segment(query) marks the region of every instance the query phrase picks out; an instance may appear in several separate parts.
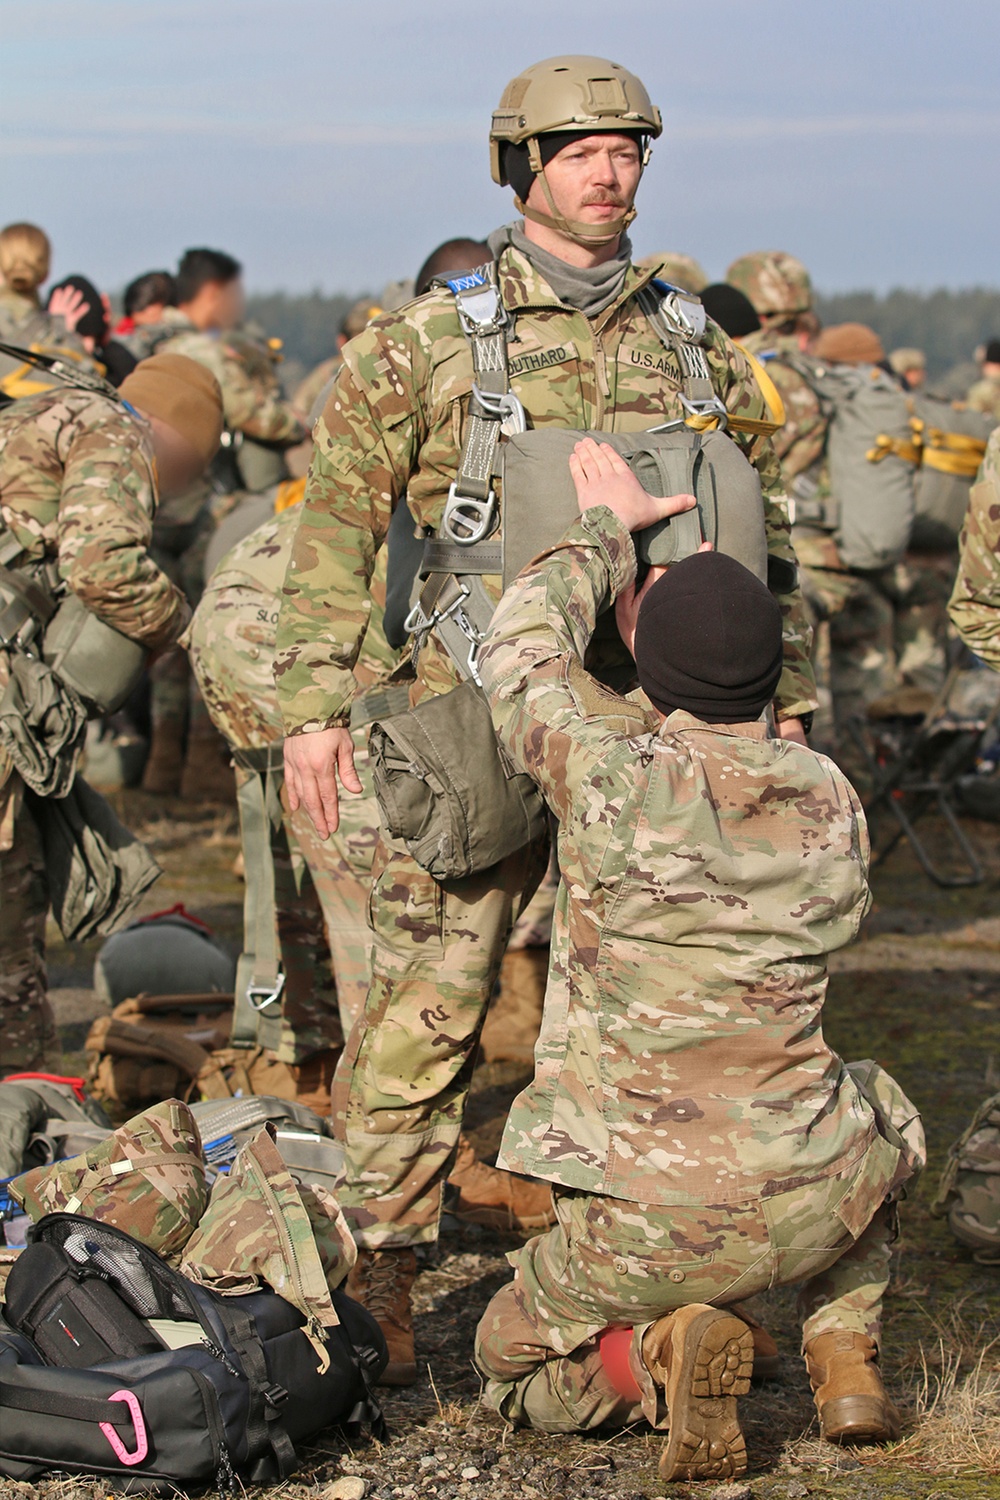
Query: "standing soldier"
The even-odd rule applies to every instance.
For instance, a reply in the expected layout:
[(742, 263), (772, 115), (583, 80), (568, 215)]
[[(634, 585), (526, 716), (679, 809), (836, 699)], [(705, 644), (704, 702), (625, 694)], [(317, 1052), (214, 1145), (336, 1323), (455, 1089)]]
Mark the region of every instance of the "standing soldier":
[[(111, 673), (123, 638), (157, 651), (173, 645), (189, 617), (184, 598), (149, 556), (151, 525), (158, 494), (180, 490), (205, 468), (217, 449), (222, 429), (222, 401), (216, 379), (194, 362), (172, 354), (147, 360), (125, 381), (117, 398), (110, 388), (64, 386), (15, 403), (0, 413), (0, 601), (1, 677), (7, 684), (23, 633), (25, 601), (41, 625), (56, 603), (75, 596), (104, 628), (102, 669)], [(24, 798), (24, 786), (5, 750), (0, 762), (0, 1071), (43, 1067), (55, 1037), (52, 1016), (46, 995), (45, 936), (48, 889), (38, 827)]]
[[(160, 511), (153, 534), (156, 555), (195, 605), (202, 589), (204, 548), (216, 523), (219, 495), (241, 488), (262, 489), (289, 477), (283, 451), (307, 437), (306, 430), (280, 389), (270, 349), (237, 328), (246, 312), (241, 263), (224, 252), (196, 247), (181, 257), (175, 284), (177, 306), (165, 306), (159, 323), (139, 327), (122, 341), (137, 354), (168, 351), (196, 360), (215, 375), (223, 394), (226, 434), (216, 476), (206, 476)], [(231, 779), (221, 754), (221, 744), (196, 694), (192, 694), (187, 658), (179, 649), (159, 660), (153, 674), (151, 747), (143, 780), (144, 790), (160, 794), (180, 792), (194, 797), (231, 792)]]
[[(537, 64), (508, 85), (492, 123), (493, 179), (513, 187), (524, 218), (489, 237), (493, 262), (376, 321), (344, 350), (344, 364), (315, 434), (316, 451), (286, 581), (277, 638), (276, 679), (286, 725), (286, 774), (291, 804), (305, 803), (322, 837), (337, 827), (339, 778), (348, 794), (359, 792), (349, 726), (354, 667), (369, 615), (368, 586), (393, 510), (403, 496), (433, 544), (411, 700), (448, 693), (474, 665), (475, 643), (501, 591), (495, 538), (478, 558), (452, 543), (468, 514), (485, 537), (496, 519), (492, 472), (500, 419), (517, 426), (634, 431), (689, 417), (705, 426), (722, 416), (761, 476), (773, 578), (784, 621), (785, 666), (774, 702), (782, 736), (804, 740), (802, 718), (815, 708), (809, 641), (765, 402), (745, 356), (703, 314), (697, 299), (666, 287), (633, 265), (626, 230), (634, 215), (633, 199), (661, 120), (638, 77), (601, 58), (564, 57)], [(401, 1384), (416, 1378), (410, 1294), (416, 1271), (415, 1246), (436, 1239), (443, 1180), (456, 1147), (480, 1028), (509, 933), (546, 866), (544, 837), (466, 878), (436, 881), (399, 844), (383, 839), (376, 855), (373, 897), (374, 975), (365, 1010), (338, 1070), (335, 1100), (347, 1161), (346, 1203), (361, 1247), (351, 1293), (376, 1310), (391, 1346), (387, 1378)], [(473, 624), (461, 604), (476, 596), (482, 627)], [(460, 585), (445, 568), (477, 573)]]

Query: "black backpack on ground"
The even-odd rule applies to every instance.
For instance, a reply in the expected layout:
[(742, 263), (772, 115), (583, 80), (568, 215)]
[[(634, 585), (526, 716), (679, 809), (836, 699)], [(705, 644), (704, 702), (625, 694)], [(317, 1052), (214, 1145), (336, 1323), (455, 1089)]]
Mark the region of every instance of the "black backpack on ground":
[(236, 1481), (267, 1484), (286, 1478), (299, 1464), (295, 1446), (337, 1423), (355, 1433), (366, 1423), (377, 1437), (386, 1433), (371, 1387), (388, 1360), (384, 1339), (372, 1315), (339, 1290), (331, 1294), (341, 1325), (324, 1331), (329, 1367), (321, 1372), (315, 1346), (302, 1334), (304, 1315), (270, 1289), (235, 1297), (224, 1297), (181, 1276), (144, 1245), (115, 1228), (73, 1214), (51, 1214), (39, 1222), (8, 1278), (0, 1320), (0, 1475), (24, 1481), (49, 1471), (106, 1476), (131, 1493), (175, 1493), (177, 1488), (234, 1487)]

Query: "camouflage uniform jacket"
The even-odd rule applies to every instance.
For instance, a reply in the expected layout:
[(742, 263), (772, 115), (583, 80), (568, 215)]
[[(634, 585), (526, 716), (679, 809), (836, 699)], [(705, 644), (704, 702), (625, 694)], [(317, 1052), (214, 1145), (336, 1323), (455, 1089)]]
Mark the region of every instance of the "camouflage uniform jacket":
[(178, 309), (166, 308), (162, 323), (139, 328), (122, 340), (139, 359), (158, 353), (173, 353), (187, 356), (206, 366), (218, 379), (223, 397), (225, 424), (231, 430), (262, 442), (286, 445), (300, 442), (308, 435), (281, 391), (270, 352), (255, 340), (237, 332), (200, 331)]
[(782, 336), (763, 329), (742, 339), (740, 343), (763, 363), (782, 398), (785, 410), (785, 423), (773, 437), (773, 445), (781, 466), (785, 484), (790, 490), (795, 479), (813, 467), (824, 455), (828, 420), (812, 387), (802, 374), (787, 360), (802, 357), (798, 339), (792, 336)]
[(592, 510), (509, 588), (498, 610), (479, 661), (501, 743), (540, 786), (559, 823), (560, 871), (549, 982), (533, 1082), (514, 1101), (503, 1140), (501, 1165), (581, 1190), (646, 1203), (730, 1203), (756, 1198), (847, 1169), (875, 1137), (873, 1115), (821, 1031), (829, 951), (853, 941), (869, 904), (867, 829), (853, 787), (830, 761), (801, 746), (770, 738), (764, 723), (710, 724), (677, 710), (660, 727), (635, 704), (602, 689), (581, 665), (599, 610), (635, 579), (635, 552), (629, 535), (607, 508)]
[(61, 388), (17, 402), (0, 412), (0, 516), (25, 549), (27, 563), (56, 559), (60, 577), (96, 616), (125, 635), (153, 649), (170, 645), (181, 635), (188, 613), (183, 597), (148, 554), (156, 492), (154, 453), (148, 425), (102, 393)]
[[(277, 642), (276, 680), (288, 734), (345, 724), (353, 686), (351, 672), (368, 620), (367, 586), (393, 510), (404, 494), (418, 524), (436, 530), (458, 467), (473, 372), (471, 356), (450, 291), (442, 288), (375, 320), (344, 349), (344, 364), (313, 435), (316, 448), (284, 592)], [(677, 356), (667, 353), (635, 297), (653, 275), (630, 267), (620, 296), (593, 321), (561, 303), (524, 255), (508, 245), (499, 259), (499, 288), (514, 327), (508, 346), (511, 384), (533, 426), (636, 432), (685, 415)], [(809, 659), (810, 631), (798, 587), (780, 597), (786, 626), (786, 669), (777, 695), (782, 716), (793, 717), (815, 706), (815, 684)], [(715, 387), (732, 412), (755, 419), (767, 418), (765, 401), (741, 352), (710, 322), (705, 350)], [(739, 442), (762, 476), (770, 552), (794, 560), (777, 462), (767, 438), (740, 437)], [(419, 655), (418, 675), (431, 692), (446, 692), (459, 681), (451, 662), (433, 639)], [(486, 586), (498, 598), (500, 578), (486, 578)]]
[(1000, 431), (999, 427), (991, 437), (973, 489), (961, 536), (958, 572), (949, 606), (951, 620), (964, 643), (993, 669), (1000, 671)]

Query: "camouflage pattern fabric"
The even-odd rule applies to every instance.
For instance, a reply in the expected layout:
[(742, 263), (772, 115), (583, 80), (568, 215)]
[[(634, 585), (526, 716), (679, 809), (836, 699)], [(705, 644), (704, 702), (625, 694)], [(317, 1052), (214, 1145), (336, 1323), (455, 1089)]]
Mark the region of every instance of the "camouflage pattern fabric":
[[(372, 984), (363, 1016), (342, 1061), (334, 1093), (338, 1132), (345, 1143), (348, 1178), (341, 1198), (361, 1243), (369, 1247), (431, 1240), (436, 1237), (441, 1178), (457, 1143), (476, 1043), (510, 931), (539, 883), (549, 853), (539, 842), (479, 876), (438, 885), (400, 848), (380, 843), (370, 907), (375, 936)], [(405, 497), (418, 525), (437, 529), (458, 464), (474, 370), (451, 293), (438, 290), (374, 322), (344, 350), (344, 364), (314, 434), (316, 449), (286, 581), (278, 628), (275, 678), (287, 734), (346, 724), (354, 686), (352, 671), (370, 614), (369, 582), (395, 506)], [(511, 384), (532, 425), (633, 432), (684, 415), (677, 358), (667, 352), (635, 300), (653, 273), (629, 268), (621, 294), (594, 322), (561, 304), (524, 255), (508, 246), (499, 262), (499, 289), (516, 326), (509, 348)], [(781, 715), (793, 717), (815, 707), (809, 629), (798, 589), (780, 598), (785, 620), (786, 668), (777, 694)], [(766, 419), (766, 405), (742, 353), (710, 324), (705, 352), (714, 385), (734, 413)], [(766, 438), (738, 439), (762, 477), (769, 550), (793, 561), (778, 467)], [(449, 690), (459, 680), (450, 659), (433, 637), (419, 653), (414, 697)], [(485, 578), (485, 586), (498, 598), (499, 578)]]
[(950, 1228), (960, 1244), (972, 1250), (974, 1259), (978, 1264), (1000, 1265), (1000, 1095), (994, 1094), (982, 1105), (966, 1130), (950, 1150), (948, 1163), (943, 1173), (933, 1207), (934, 1213), (947, 1217)]
[(680, 710), (660, 726), (639, 705), (603, 690), (581, 665), (602, 604), (632, 584), (637, 568), (631, 537), (610, 511), (599, 506), (507, 589), (480, 655), (480, 669), (502, 745), (539, 785), (558, 821), (560, 872), (549, 983), (533, 1082), (512, 1104), (498, 1164), (575, 1189), (660, 1204), (729, 1203), (837, 1172), (871, 1145), (876, 1121), (821, 1032), (828, 952), (853, 941), (869, 904), (867, 831), (858, 796), (832, 764), (803, 747), (770, 738), (765, 724), (709, 725)]
[(340, 1324), (329, 1293), (346, 1278), (358, 1252), (334, 1197), (320, 1186), (299, 1188), (277, 1149), (273, 1128), (265, 1125), (239, 1152), (227, 1176), (218, 1177), (201, 1221), (188, 1240), (180, 1273), (225, 1295), (240, 1296), (266, 1285), (302, 1312), (307, 1321), (304, 1331), (320, 1357), (320, 1371), (330, 1366), (322, 1331)]
[(1000, 423), (1000, 380), (995, 377), (984, 377), (972, 385), (966, 398), (967, 405), (974, 410), (986, 413)]
[(1000, 431), (999, 427), (991, 437), (970, 498), (970, 502), (959, 545), (959, 566), (949, 606), (952, 623), (965, 644), (994, 670), (1000, 670)]
[(0, 1073), (43, 1069), (55, 1059), (57, 1048), (55, 1021), (47, 995), (45, 935), (49, 898), (44, 855), (37, 824), (22, 799), (23, 786), (16, 774), (0, 794), (0, 803), (13, 819), (13, 843), (0, 854)]
[(199, 1132), (188, 1106), (172, 1099), (151, 1108), (120, 1127), (106, 1141), (80, 1156), (33, 1170), (12, 1182), (10, 1191), (34, 1222), (53, 1212), (76, 1213), (127, 1232), (176, 1265), (208, 1203), (205, 1166)]
[(811, 310), (813, 303), (813, 290), (810, 276), (803, 263), (789, 253), (781, 251), (760, 251), (741, 256), (727, 268), (725, 280), (745, 294), (762, 320), (780, 321)]
[(319, 363), (298, 385), (292, 398), (292, 407), (307, 421), (317, 400), (327, 384), (336, 376), (343, 362), (342, 357), (339, 353)]
[[(354, 689), (352, 670), (369, 615), (368, 584), (394, 508), (404, 494), (418, 524), (436, 529), (458, 467), (463, 427), (473, 380), (471, 356), (450, 291), (437, 289), (400, 310), (377, 318), (345, 348), (343, 366), (314, 435), (316, 448), (289, 567), (278, 627), (276, 681), (287, 733), (294, 734), (346, 723)], [(532, 425), (631, 432), (683, 416), (680, 371), (635, 300), (653, 273), (630, 268), (621, 295), (593, 322), (559, 302), (526, 257), (508, 245), (499, 262), (499, 288), (517, 329), (510, 345), (510, 382)], [(795, 716), (815, 707), (808, 624), (797, 588), (779, 598), (785, 615), (786, 667), (777, 695), (781, 717)], [(766, 405), (742, 352), (709, 323), (705, 351), (714, 386), (732, 412), (755, 419), (767, 418)], [(736, 439), (762, 476), (769, 551), (794, 561), (779, 469), (767, 438), (742, 435)], [(426, 689), (440, 693), (455, 685), (458, 676), (447, 655), (433, 640), (421, 653), (417, 671)], [(499, 578), (486, 578), (486, 586), (499, 597)]]
[(229, 429), (265, 443), (289, 444), (301, 441), (308, 434), (282, 393), (270, 351), (256, 339), (238, 331), (201, 331), (179, 309), (166, 308), (161, 323), (141, 328), (123, 339), (140, 360), (155, 352), (183, 354), (206, 366), (217, 377), (222, 391), (225, 423)]
[[(272, 846), (282, 892), (278, 907), (279, 937), (286, 984), (283, 999), (283, 1033), (278, 1058), (293, 1064), (318, 1051), (341, 1045), (363, 1003), (369, 985), (371, 937), (366, 920), (372, 861), (378, 837), (378, 816), (368, 763), (366, 728), (355, 734), (356, 762), (364, 791), (343, 799), (341, 828), (328, 841), (321, 841), (303, 808), (288, 814)], [(186, 638), (192, 664), (211, 720), (232, 746), (260, 749), (281, 739), (282, 729), (272, 671), (280, 586), (298, 517), (293, 508), (265, 523), (231, 549), (210, 580)], [(385, 557), (373, 582), (375, 610), (357, 669), (358, 685), (368, 685), (392, 667), (395, 657), (381, 631)]]
[(781, 466), (785, 487), (791, 491), (794, 480), (811, 469), (823, 457), (829, 421), (813, 388), (802, 374), (789, 363), (788, 359), (802, 356), (797, 337), (776, 335), (766, 328), (740, 339), (740, 345), (759, 358), (780, 393), (785, 411), (785, 423), (774, 435), (772, 442)]
[(0, 517), (24, 548), (27, 561), (57, 560), (59, 576), (99, 618), (130, 638), (155, 649), (171, 644), (182, 630), (188, 616), (182, 596), (148, 554), (157, 492), (150, 428), (111, 399), (98, 393), (65, 389), (37, 395), (0, 411)]
[[(60, 577), (94, 614), (124, 634), (152, 648), (167, 646), (179, 636), (188, 615), (183, 597), (148, 553), (157, 490), (150, 428), (105, 395), (61, 388), (17, 402), (0, 412), (0, 519), (21, 544), (29, 563), (56, 562)], [(0, 754), (0, 784), (6, 782), (0, 843), (0, 1041), (3, 1067), (38, 1065), (55, 1042), (53, 1018), (45, 994), (45, 923), (49, 896), (38, 833), (22, 801), (20, 783), (10, 781), (10, 759)], [(8, 658), (0, 652), (0, 686), (8, 681)]]

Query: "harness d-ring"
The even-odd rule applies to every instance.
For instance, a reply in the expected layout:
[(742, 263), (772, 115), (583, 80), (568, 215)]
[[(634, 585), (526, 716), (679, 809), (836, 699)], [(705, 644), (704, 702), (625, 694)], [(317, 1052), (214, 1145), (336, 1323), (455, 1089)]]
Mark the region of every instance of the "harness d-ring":
[(122, 1465), (130, 1467), (141, 1463), (148, 1455), (149, 1449), (147, 1433), (139, 1400), (133, 1392), (123, 1389), (116, 1392), (108, 1398), (108, 1402), (123, 1402), (128, 1406), (136, 1437), (136, 1450), (132, 1453), (128, 1452), (111, 1422), (99, 1422), (100, 1430), (107, 1439), (116, 1457)]

